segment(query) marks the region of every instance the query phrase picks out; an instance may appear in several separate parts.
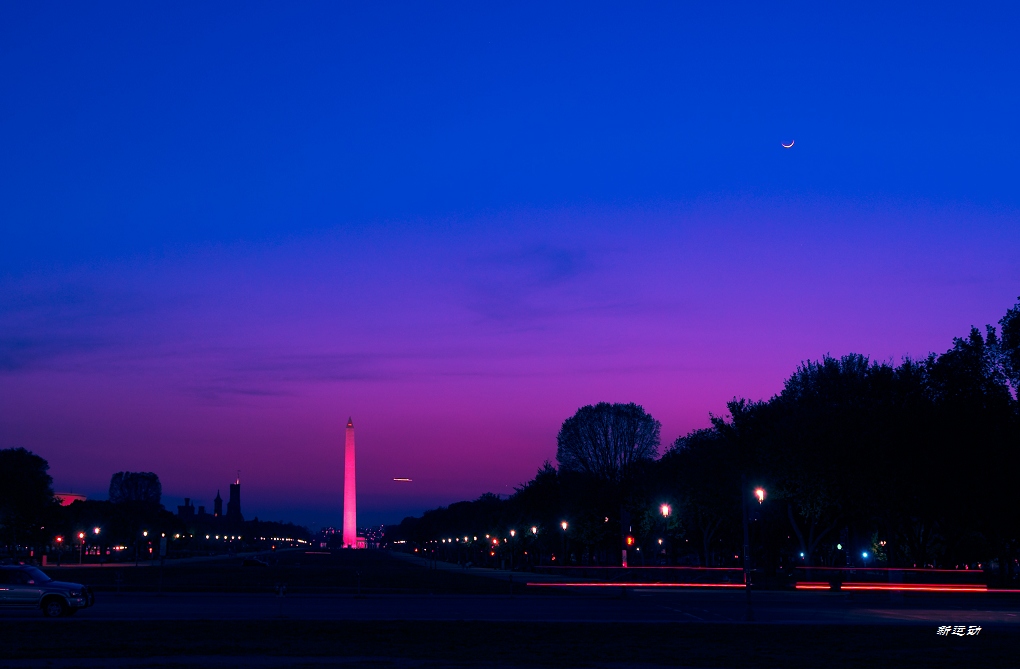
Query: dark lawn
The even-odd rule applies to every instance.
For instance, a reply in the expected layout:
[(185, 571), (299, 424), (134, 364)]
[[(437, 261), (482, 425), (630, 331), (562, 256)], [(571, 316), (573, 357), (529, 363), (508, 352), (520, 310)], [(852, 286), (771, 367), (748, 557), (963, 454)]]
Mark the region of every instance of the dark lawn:
[(68, 619), (6, 622), (0, 629), (0, 647), (8, 661), (50, 658), (198, 657), (363, 658), (401, 658), (443, 666), (555, 666), (572, 667), (637, 664), (678, 667), (795, 667), (835, 669), (869, 667), (1016, 667), (1020, 635), (1015, 629), (984, 629), (979, 637), (937, 637), (934, 627), (891, 626), (875, 627), (687, 624), (625, 624), (434, 622), (307, 622), (293, 621), (163, 622), (106, 622)]
[[(177, 564), (167, 563), (163, 569), (162, 590), (168, 592), (271, 592), (284, 583), (290, 593), (355, 593), (360, 584), (363, 593), (508, 594), (509, 586), (504, 582), (450, 571), (425, 569), (424, 562), (410, 562), (394, 557), (385, 551), (365, 550), (361, 551), (339, 551), (324, 555), (314, 551), (288, 551), (264, 556), (272, 566), (243, 566), (241, 558), (226, 558), (218, 560)], [(160, 586), (160, 567), (107, 565), (102, 567), (48, 567), (44, 570), (55, 579), (84, 583), (99, 591), (156, 591)], [(523, 593), (524, 584), (517, 584), (515, 590)]]

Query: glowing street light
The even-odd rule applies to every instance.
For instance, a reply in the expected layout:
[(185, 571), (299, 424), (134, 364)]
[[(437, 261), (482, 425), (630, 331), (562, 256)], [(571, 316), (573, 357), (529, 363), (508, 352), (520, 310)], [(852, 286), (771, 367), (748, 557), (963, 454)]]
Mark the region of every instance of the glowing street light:
[(567, 530), (568, 526), (568, 525), (567, 521), (562, 521), (560, 524), (561, 527), (564, 532)]
[(763, 503), (765, 496), (765, 490), (762, 488), (756, 488), (754, 493), (760, 505)]
[(95, 527), (93, 530), (94, 534), (99, 535), (100, 533), (100, 527)]
[[(671, 514), (672, 510), (669, 504), (664, 503), (660, 505), (659, 511), (663, 518), (663, 536), (667, 536), (668, 532), (668, 519)], [(665, 555), (666, 562), (668, 563), (668, 552), (664, 549), (660, 549), (660, 555)], [(663, 546), (663, 539), (659, 539), (658, 543), (660, 547)]]
[(538, 530), (537, 526), (532, 526), (531, 529), (531, 531), (533, 535), (537, 535)]
[[(510, 544), (510, 570), (512, 573), (513, 569), (514, 551), (515, 544)], [(514, 529), (511, 529), (509, 532), (511, 540), (515, 537), (516, 533)]]

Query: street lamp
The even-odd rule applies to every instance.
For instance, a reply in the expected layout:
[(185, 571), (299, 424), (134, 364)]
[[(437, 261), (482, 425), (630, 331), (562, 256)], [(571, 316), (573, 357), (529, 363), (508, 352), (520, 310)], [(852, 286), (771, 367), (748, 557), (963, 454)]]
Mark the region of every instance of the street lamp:
[[(743, 550), (743, 565), (746, 605), (746, 619), (749, 621), (753, 620), (753, 611), (751, 605), (750, 562), (749, 532), (748, 521), (747, 498), (746, 477), (741, 474), (741, 490), (742, 512), (743, 536), (744, 543)], [(766, 494), (764, 489), (759, 487), (754, 489), (754, 494), (760, 505), (763, 503)]]
[(79, 532), (78, 537), (80, 541), (79, 556), (79, 563), (81, 566), (83, 559), (83, 553), (85, 533), (83, 532)]
[(569, 563), (569, 559), (567, 559), (565, 544), (565, 539), (566, 533), (568, 526), (568, 522), (564, 520), (560, 524), (562, 530), (561, 539), (561, 557), (567, 562), (561, 562), (561, 565)]
[[(672, 510), (670, 504), (662, 503), (659, 510), (663, 518), (663, 536), (666, 537), (668, 532), (668, 518), (670, 515)], [(666, 554), (666, 561), (668, 564), (668, 554), (665, 548), (661, 549), (661, 553)], [(660, 546), (664, 545), (661, 539), (659, 541)]]

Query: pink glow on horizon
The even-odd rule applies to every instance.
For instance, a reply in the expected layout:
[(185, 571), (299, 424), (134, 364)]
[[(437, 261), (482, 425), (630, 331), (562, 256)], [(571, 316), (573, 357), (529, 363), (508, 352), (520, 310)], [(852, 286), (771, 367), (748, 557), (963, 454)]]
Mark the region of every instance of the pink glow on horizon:
[(557, 211), (374, 228), (250, 245), (188, 249), (157, 258), (138, 258), (3, 279), (12, 303), (29, 305), (3, 317), (35, 347), (0, 377), (0, 438), (4, 447), (24, 446), (49, 460), (55, 488), (102, 498), (114, 471), (153, 471), (160, 475), (167, 506), (186, 496), (208, 506), (239, 468), (245, 472), (245, 515), (338, 525), (343, 500), (341, 440), (335, 428), (346, 414), (359, 415), (358, 487), (362, 524), (385, 522), (488, 492), (507, 495), (555, 456), (557, 429), (579, 406), (600, 401), (639, 403), (662, 423), (662, 449), (691, 429), (706, 427), (732, 397), (769, 398), (801, 361), (858, 351), (882, 362), (946, 350), (972, 326), (996, 322), (1017, 299), (1020, 273), (1013, 251), (1020, 246), (1020, 230), (1006, 214), (850, 204), (712, 202), (663, 210)]

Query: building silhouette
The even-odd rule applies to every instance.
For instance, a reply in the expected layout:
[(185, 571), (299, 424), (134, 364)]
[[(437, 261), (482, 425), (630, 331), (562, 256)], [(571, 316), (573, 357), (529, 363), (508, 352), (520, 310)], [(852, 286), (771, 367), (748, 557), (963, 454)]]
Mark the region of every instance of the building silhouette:
[(243, 516), (241, 512), (240, 489), (239, 477), (234, 483), (229, 485), (229, 500), (228, 500), (226, 517), (228, 521), (236, 523), (243, 522)]
[(178, 517), (186, 523), (192, 521), (195, 517), (195, 509), (191, 502), (190, 498), (184, 498), (184, 504), (178, 506)]

